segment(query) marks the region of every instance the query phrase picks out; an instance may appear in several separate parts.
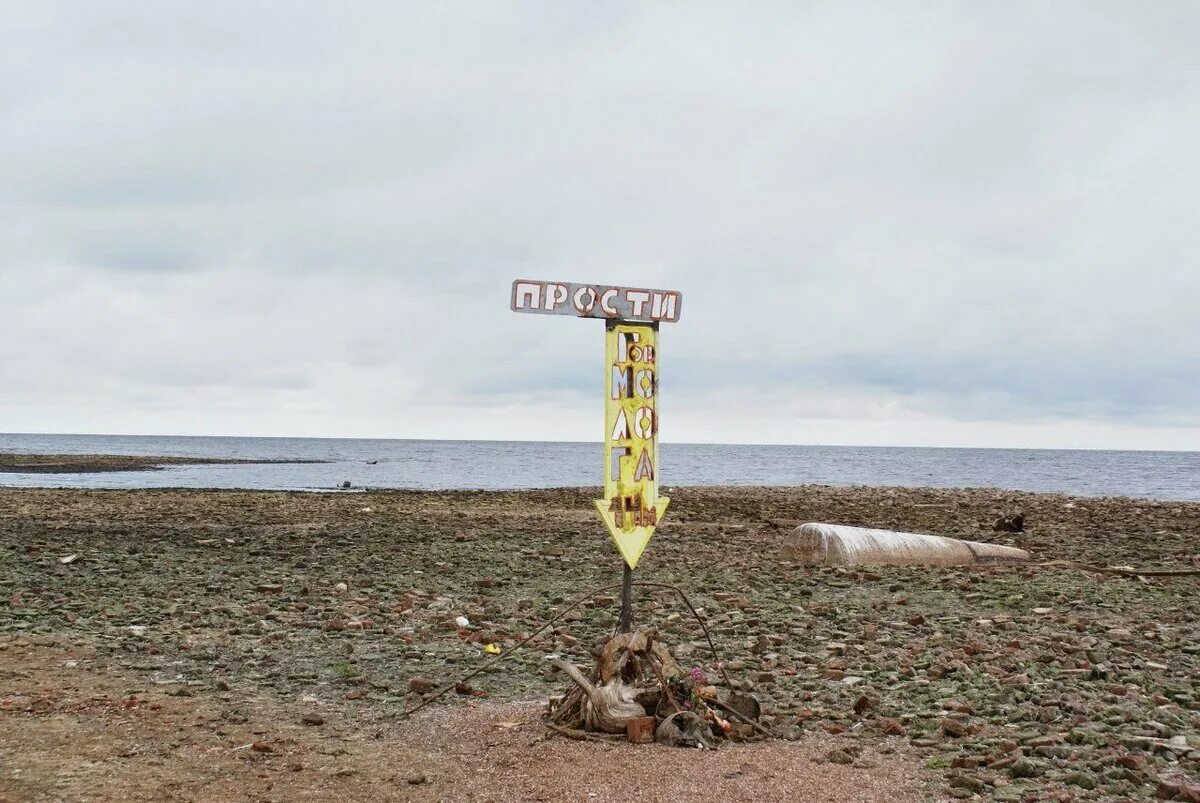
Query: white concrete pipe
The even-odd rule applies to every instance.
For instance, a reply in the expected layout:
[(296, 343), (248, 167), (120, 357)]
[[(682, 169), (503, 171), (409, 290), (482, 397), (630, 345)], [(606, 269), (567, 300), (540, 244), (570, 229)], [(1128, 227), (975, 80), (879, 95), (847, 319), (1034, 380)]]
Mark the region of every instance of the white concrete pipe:
[(785, 537), (782, 553), (783, 557), (809, 563), (834, 566), (877, 565), (922, 565), (943, 566), (1029, 561), (1030, 554), (1018, 548), (935, 536), (820, 523), (806, 523)]

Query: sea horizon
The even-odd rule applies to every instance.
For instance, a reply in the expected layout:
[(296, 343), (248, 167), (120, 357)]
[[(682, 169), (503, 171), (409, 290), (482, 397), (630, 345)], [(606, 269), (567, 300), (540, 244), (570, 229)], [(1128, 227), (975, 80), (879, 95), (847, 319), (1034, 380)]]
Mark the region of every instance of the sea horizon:
[[(31, 437), (81, 437), (171, 439), (238, 439), (271, 440), (442, 442), (469, 443), (515, 443), (526, 444), (545, 443), (579, 445), (600, 445), (603, 441), (602, 436), (592, 440), (513, 438), (474, 438), (375, 436), (185, 434), (156, 433), (142, 434), (101, 432), (14, 432), (0, 432), (0, 439), (8, 436)], [(685, 446), (724, 446), (879, 449), (932, 449), (937, 450), (1087, 452), (1200, 454), (1199, 449), (1144, 448), (1115, 448), (1088, 446), (1002, 446), (823, 443), (780, 441), (697, 441), (660, 438), (658, 443)]]
[[(161, 469), (83, 474), (0, 473), (0, 486), (107, 488), (157, 487), (297, 490), (372, 489), (519, 489), (598, 486), (602, 481), (601, 442), (387, 438), (108, 435), (35, 433), (2, 433), (0, 451), (31, 454), (101, 454), (253, 460), (316, 461), (303, 463), (177, 465)], [(663, 486), (756, 485), (790, 487), (808, 485), (899, 487), (975, 488), (1200, 502), (1200, 451), (907, 446), (846, 446), (811, 444), (706, 444), (667, 441), (661, 444), (660, 479)]]

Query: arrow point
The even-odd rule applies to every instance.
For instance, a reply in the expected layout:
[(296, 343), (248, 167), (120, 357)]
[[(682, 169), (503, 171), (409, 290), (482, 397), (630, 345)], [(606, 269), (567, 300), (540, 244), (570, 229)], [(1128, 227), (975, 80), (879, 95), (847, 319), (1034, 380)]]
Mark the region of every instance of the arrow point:
[[(635, 569), (640, 558), (655, 530), (655, 526), (639, 526), (626, 531), (617, 526), (610, 504), (610, 499), (595, 499), (594, 504), (616, 547), (631, 569)], [(659, 521), (665, 512), (670, 501), (668, 497), (658, 497), (656, 506)]]

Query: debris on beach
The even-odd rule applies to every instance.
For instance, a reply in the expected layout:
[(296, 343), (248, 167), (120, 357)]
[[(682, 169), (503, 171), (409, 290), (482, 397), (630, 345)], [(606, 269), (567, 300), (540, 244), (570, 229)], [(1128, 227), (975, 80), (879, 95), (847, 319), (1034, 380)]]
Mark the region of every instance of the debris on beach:
[(1020, 533), (1024, 532), (1025, 516), (1019, 513), (1008, 515), (1003, 515), (997, 519), (993, 526), (994, 532)]
[(806, 523), (785, 537), (781, 553), (783, 557), (806, 563), (833, 566), (887, 565), (896, 566), (946, 566), (1024, 562), (1030, 559), (1029, 552), (1013, 547), (928, 535), (819, 523)]
[[(733, 682), (726, 685), (694, 620), (665, 589), (637, 592), (634, 625), (654, 630), (685, 673), (701, 667), (723, 701), (751, 693), (763, 706), (759, 724), (782, 737), (698, 753), (610, 743), (628, 734), (544, 735), (544, 702), (574, 686), (551, 662), (569, 660), (588, 678), (620, 608), (598, 586), (592, 541), (575, 536), (594, 490), (292, 494), (197, 491), (77, 491), (6, 489), (0, 493), (0, 666), (29, 673), (9, 680), (0, 703), (0, 747), (8, 766), (49, 768), (33, 791), (45, 797), (128, 799), (127, 778), (148, 784), (145, 796), (180, 797), (162, 766), (212, 772), (198, 734), (228, 749), (263, 739), (275, 752), (225, 750), (231, 779), (271, 797), (306, 779), (318, 790), (344, 765), (358, 767), (361, 794), (406, 792), (405, 773), (425, 772), (427, 800), (465, 796), (476, 780), (533, 800), (562, 782), (615, 800), (674, 793), (682, 777), (729, 799), (777, 799), (776, 787), (805, 772), (827, 781), (871, 761), (853, 777), (898, 785), (888, 766), (909, 766), (931, 785), (908, 799), (1142, 799), (1190, 794), (1200, 776), (1200, 583), (1196, 582), (1200, 504), (974, 490), (822, 488), (695, 488), (680, 496), (676, 517), (644, 558), (646, 575), (687, 589)], [(1038, 528), (1034, 561), (959, 567), (839, 567), (778, 560), (787, 533), (806, 521), (862, 523), (886, 529), (1012, 543), (990, 529), (997, 515), (1020, 510)], [(144, 687), (153, 701), (126, 708), (121, 694), (110, 719), (90, 715), (97, 682), (117, 692)], [(374, 738), (401, 706), (416, 706), (446, 685), (449, 693)], [(68, 740), (61, 740), (64, 705), (85, 704)], [(120, 775), (110, 772), (115, 754), (142, 745)], [(744, 763), (768, 767), (774, 778), (752, 772), (725, 780)], [(604, 775), (596, 758), (610, 755), (623, 770)], [(196, 728), (192, 706), (212, 715), (208, 728)], [(549, 628), (522, 650), (515, 645), (549, 621)], [(311, 710), (327, 718), (323, 727), (300, 721)], [(65, 760), (79, 762), (70, 776), (54, 771)], [(179, 736), (163, 730), (158, 716), (175, 721)], [(472, 624), (465, 638), (454, 619), (461, 614)], [(890, 788), (858, 797), (889, 800)], [(105, 740), (75, 740), (81, 729)]]
[(570, 678), (574, 685), (566, 694), (551, 701), (546, 718), (553, 731), (580, 739), (592, 733), (623, 734), (628, 741), (636, 744), (654, 741), (671, 746), (713, 748), (723, 739), (748, 739), (767, 730), (757, 723), (760, 708), (756, 700), (746, 694), (728, 693), (723, 696), (700, 666), (685, 672), (653, 631), (638, 630), (609, 637), (599, 649), (596, 664), (587, 676), (570, 661), (557, 660), (552, 664)]

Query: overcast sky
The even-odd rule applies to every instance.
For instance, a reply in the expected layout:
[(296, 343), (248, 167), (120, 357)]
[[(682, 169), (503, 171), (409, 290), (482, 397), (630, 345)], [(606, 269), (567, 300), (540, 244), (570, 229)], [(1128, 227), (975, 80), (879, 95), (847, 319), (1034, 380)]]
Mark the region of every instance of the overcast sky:
[(513, 277), (680, 288), (683, 317), (661, 333), (662, 435), (668, 441), (1200, 449), (1200, 3), (1187, 2), (729, 3), (562, 2), (448, 3), (0, 2), (0, 431), (599, 440), (602, 436), (602, 323), (508, 311)]

